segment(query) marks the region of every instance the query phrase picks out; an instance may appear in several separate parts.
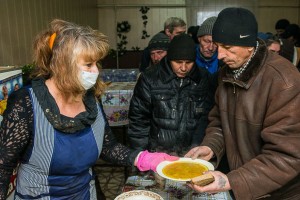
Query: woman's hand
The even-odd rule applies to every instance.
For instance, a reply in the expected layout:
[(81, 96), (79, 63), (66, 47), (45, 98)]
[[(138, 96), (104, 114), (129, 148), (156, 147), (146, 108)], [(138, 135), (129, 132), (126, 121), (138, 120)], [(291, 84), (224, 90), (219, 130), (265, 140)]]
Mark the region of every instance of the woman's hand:
[(205, 146), (197, 146), (199, 147), (195, 147), (190, 150), (184, 157), (189, 157), (193, 159), (197, 159), (198, 158), (208, 161), (212, 158), (214, 154), (212, 150), (209, 147)]
[(214, 193), (222, 192), (226, 191), (231, 190), (231, 188), (230, 184), (226, 175), (221, 172), (217, 171), (209, 171), (205, 173), (209, 173), (213, 175), (215, 179), (215, 181), (205, 186), (199, 186), (194, 184), (188, 183), (186, 184), (190, 187), (197, 192), (201, 193), (205, 192), (213, 194)]
[(144, 171), (153, 170), (155, 173), (157, 165), (163, 161), (167, 160), (170, 161), (174, 161), (179, 159), (179, 157), (173, 156), (171, 156), (165, 153), (159, 153), (157, 152), (151, 153), (146, 150), (146, 151), (141, 152), (137, 157), (135, 162), (135, 166), (141, 171)]

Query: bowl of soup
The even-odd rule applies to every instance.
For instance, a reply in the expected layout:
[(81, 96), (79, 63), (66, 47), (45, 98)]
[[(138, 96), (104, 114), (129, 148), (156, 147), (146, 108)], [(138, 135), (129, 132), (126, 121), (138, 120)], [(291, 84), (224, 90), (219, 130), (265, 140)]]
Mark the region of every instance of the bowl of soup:
[(194, 159), (194, 160), (190, 158), (180, 158), (179, 160), (175, 161), (164, 161), (160, 163), (157, 167), (157, 173), (161, 176), (168, 179), (178, 181), (189, 181), (193, 178), (202, 175), (205, 171), (214, 170), (214, 166), (209, 162), (201, 159)]

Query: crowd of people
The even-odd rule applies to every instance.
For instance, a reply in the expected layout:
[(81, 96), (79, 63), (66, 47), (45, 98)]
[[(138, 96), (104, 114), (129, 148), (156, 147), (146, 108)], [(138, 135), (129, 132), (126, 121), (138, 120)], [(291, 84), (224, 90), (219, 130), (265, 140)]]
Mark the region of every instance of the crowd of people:
[(10, 177), (14, 169), (18, 166), (17, 186), (15, 194), (15, 199), (102, 199), (96, 187), (93, 166), (99, 157), (109, 162), (134, 167), (140, 171), (156, 171), (157, 164), (165, 160), (174, 161), (180, 157), (201, 158), (214, 164), (216, 170), (206, 172), (214, 177), (215, 181), (205, 186), (186, 184), (196, 192), (207, 193), (230, 192), (232, 199), (250, 200), (254, 199), (275, 200), (300, 200), (300, 113), (298, 109), (300, 105), (300, 74), (297, 68), (300, 59), (299, 40), (299, 26), (283, 18), (275, 24), (276, 34), (259, 33), (256, 18), (251, 11), (243, 8), (231, 7), (224, 9), (216, 16), (209, 17), (198, 26), (192, 26), (187, 29), (185, 20), (175, 17), (168, 18), (164, 24), (164, 30), (154, 35), (144, 50), (140, 69), (141, 73), (135, 86), (129, 109), (128, 141), (129, 147), (117, 142), (110, 128), (101, 104), (98, 100), (105, 90), (105, 84), (99, 79), (100, 67), (99, 62), (107, 55), (109, 48), (107, 37), (99, 31), (59, 19), (52, 20), (48, 29), (38, 34), (34, 43), (34, 62), (36, 66), (30, 87), (21, 88), (9, 95), (7, 107), (4, 112), (0, 130), (0, 200), (6, 198)]
[[(170, 44), (164, 58), (152, 67), (146, 68), (142, 73), (136, 85), (129, 109), (129, 122), (128, 137), (131, 148), (144, 149), (151, 151), (162, 151), (173, 155), (204, 159), (216, 164), (217, 170), (210, 172), (216, 180), (212, 183), (203, 187), (191, 184), (189, 186), (198, 192), (205, 192), (214, 193), (226, 191), (230, 191), (233, 199), (266, 199), (279, 200), (300, 198), (299, 168), (300, 164), (299, 143), (300, 113), (296, 107), (300, 102), (300, 75), (296, 68), (299, 62), (297, 51), (299, 31), (298, 25), (287, 23), (288, 19), (278, 20), (275, 26), (276, 31), (275, 35), (268, 33), (259, 33), (256, 19), (253, 13), (247, 9), (230, 7), (221, 11), (218, 16), (208, 17), (200, 26), (192, 26), (188, 28), (189, 39), (184, 33), (171, 38)], [(206, 88), (200, 83), (208, 78), (209, 89), (206, 98), (200, 98)], [(206, 71), (207, 75), (195, 74), (196, 68)], [(202, 100), (212, 103), (213, 108), (209, 110), (208, 116), (206, 110), (212, 105), (206, 104)], [(209, 121), (198, 125), (191, 122), (196, 118), (196, 122)], [(215, 99), (209, 98), (212, 92)], [(200, 82), (196, 77), (201, 77)]]
[(300, 58), (300, 29), (299, 25), (295, 24), (290, 24), (289, 20), (285, 19), (280, 19), (276, 22), (275, 27), (276, 32), (277, 33), (273, 34), (270, 32), (259, 32), (258, 37), (266, 42), (268, 49), (279, 54), (280, 55), (292, 62), (294, 66), (296, 66), (299, 71), (300, 71), (300, 62), (299, 64)]

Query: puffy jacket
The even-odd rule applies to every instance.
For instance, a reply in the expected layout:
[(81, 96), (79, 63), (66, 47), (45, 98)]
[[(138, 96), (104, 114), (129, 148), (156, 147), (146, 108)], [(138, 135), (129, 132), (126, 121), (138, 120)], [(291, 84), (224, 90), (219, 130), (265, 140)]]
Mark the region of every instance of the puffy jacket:
[(256, 54), (250, 62), (249, 65), (238, 80), (234, 79), (231, 71), (228, 66), (223, 67), (220, 72), (219, 86), (216, 93), (216, 104), (208, 116), (210, 121), (202, 145), (208, 146), (212, 149), (219, 160), (226, 149), (230, 171), (227, 175), (229, 181), (233, 192), (237, 200), (263, 199), (282, 200), (300, 200), (300, 110), (300, 75), (296, 68), (289, 62), (280, 56), (268, 51), (265, 45), (261, 41)]
[(184, 78), (178, 78), (172, 70), (166, 56), (158, 65), (150, 68), (141, 74), (135, 87), (133, 96), (130, 103), (129, 116), (129, 121), (128, 138), (131, 147), (135, 149), (147, 149), (151, 151), (162, 151), (182, 155), (193, 145), (198, 145), (202, 141), (208, 121), (207, 118), (208, 113), (212, 106), (213, 102), (213, 95), (208, 83), (208, 72), (204, 69), (200, 69), (195, 64), (189, 74)]

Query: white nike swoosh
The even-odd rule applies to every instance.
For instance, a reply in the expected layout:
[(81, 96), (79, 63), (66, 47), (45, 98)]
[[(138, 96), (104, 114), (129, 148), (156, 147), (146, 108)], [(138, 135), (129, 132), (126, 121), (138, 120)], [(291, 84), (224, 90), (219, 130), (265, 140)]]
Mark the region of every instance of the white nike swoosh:
[(240, 35), (240, 38), (245, 38), (251, 36), (249, 35)]

